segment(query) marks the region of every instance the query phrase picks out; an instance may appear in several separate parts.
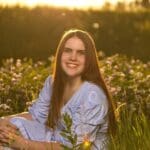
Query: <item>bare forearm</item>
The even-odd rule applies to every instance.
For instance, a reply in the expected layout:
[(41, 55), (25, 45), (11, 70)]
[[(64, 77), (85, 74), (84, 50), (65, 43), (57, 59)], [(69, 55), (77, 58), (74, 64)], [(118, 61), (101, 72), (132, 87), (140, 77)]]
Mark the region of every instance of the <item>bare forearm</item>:
[(37, 142), (33, 141), (31, 142), (30, 140), (29, 144), (30, 142), (29, 147), (29, 149), (27, 150), (33, 150), (34, 149), (39, 150), (43, 149), (48, 150), (61, 150), (61, 147), (59, 143), (49, 142), (50, 143), (46, 142)]
[(21, 117), (23, 117), (27, 119), (32, 120), (32, 117), (30, 113), (28, 112), (22, 112), (24, 113), (16, 114), (16, 116)]
[(30, 113), (28, 112), (24, 112), (22, 113), (16, 114), (4, 117), (1, 117), (1, 119), (4, 119), (9, 121), (11, 118), (16, 117), (23, 117), (27, 119), (32, 120), (32, 117)]
[(62, 150), (62, 149), (59, 143), (55, 142), (40, 142), (29, 140), (24, 140), (22, 141), (18, 142), (20, 143), (14, 143), (12, 146), (12, 148), (16, 148), (22, 150), (22, 149), (25, 150), (34, 150), (32, 149), (39, 150), (43, 150), (41, 149), (46, 150)]

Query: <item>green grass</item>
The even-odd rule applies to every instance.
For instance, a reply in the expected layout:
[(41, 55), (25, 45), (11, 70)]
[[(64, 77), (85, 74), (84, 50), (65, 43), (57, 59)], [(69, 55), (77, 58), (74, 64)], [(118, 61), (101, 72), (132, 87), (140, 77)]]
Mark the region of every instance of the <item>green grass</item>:
[[(99, 53), (99, 57), (101, 61), (99, 61), (99, 67), (102, 73), (110, 91), (112, 95), (113, 99), (117, 106), (116, 112), (118, 121), (117, 125), (118, 125), (116, 137), (114, 138), (110, 138), (109, 149), (112, 150), (149, 150), (150, 146), (150, 131), (149, 127), (150, 123), (150, 92), (149, 88), (150, 82), (150, 62), (144, 63), (142, 61), (134, 59), (135, 58), (130, 59), (123, 55), (116, 54), (110, 57), (104, 57)], [(0, 116), (3, 116), (18, 113), (27, 110), (28, 106), (32, 103), (32, 100), (36, 99), (41, 88), (42, 88), (44, 81), (48, 75), (52, 73), (53, 65), (53, 55), (46, 61), (40, 61), (33, 63), (32, 59), (13, 60), (12, 58), (3, 60), (3, 64), (0, 69)]]

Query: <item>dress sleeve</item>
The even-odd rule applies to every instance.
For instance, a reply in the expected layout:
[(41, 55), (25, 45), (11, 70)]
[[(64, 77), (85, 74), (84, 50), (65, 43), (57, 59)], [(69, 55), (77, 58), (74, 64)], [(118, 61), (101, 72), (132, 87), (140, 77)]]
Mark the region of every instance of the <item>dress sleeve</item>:
[(87, 141), (87, 139), (91, 142), (95, 141), (96, 135), (98, 131), (101, 132), (107, 132), (106, 129), (108, 127), (104, 128), (103, 125), (104, 123), (105, 125), (107, 118), (108, 106), (107, 99), (104, 93), (98, 86), (94, 87), (89, 91), (87, 93), (84, 98), (84, 100), (80, 106), (77, 109), (73, 116), (73, 128), (72, 126), (73, 134), (74, 132), (77, 136), (78, 138), (78, 143), (82, 143), (86, 138)]
[(39, 122), (44, 124), (46, 122), (48, 115), (49, 107), (50, 103), (50, 99), (52, 91), (51, 82), (51, 77), (49, 76), (45, 81), (44, 85), (41, 91), (40, 91), (38, 99), (33, 103), (31, 107), (29, 107), (29, 112), (32, 116), (33, 119)]

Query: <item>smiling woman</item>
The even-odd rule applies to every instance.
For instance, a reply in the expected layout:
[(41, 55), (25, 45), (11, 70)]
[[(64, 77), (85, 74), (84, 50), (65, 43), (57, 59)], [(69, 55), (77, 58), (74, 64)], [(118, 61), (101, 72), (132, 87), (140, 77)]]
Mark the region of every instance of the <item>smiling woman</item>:
[[(97, 53), (95, 43), (93, 39), (89, 33), (85, 31), (77, 29), (69, 29), (71, 30), (65, 31), (58, 44), (54, 65), (53, 73), (46, 78), (43, 88), (39, 94), (39, 96), (35, 102), (29, 108), (29, 112), (18, 114), (0, 119), (0, 145), (9, 147), (16, 150), (49, 150), (76, 149), (107, 150), (107, 144), (109, 139), (109, 135), (114, 135), (116, 126), (116, 121), (114, 111), (114, 105), (106, 85), (100, 72), (97, 56)], [(67, 117), (65, 117), (67, 113)]]
[[(59, 7), (76, 8), (80, 9), (95, 8), (99, 8), (103, 6), (105, 4), (106, 0), (81, 0), (83, 1), (79, 0), (54, 0), (56, 1), (52, 0), (1, 0), (0, 3), (0, 5), (5, 5), (3, 6), (10, 5), (12, 6), (17, 4), (21, 6), (25, 6), (33, 8), (34, 7), (38, 5), (39, 6), (50, 6)], [(106, 1), (112, 3), (110, 4), (115, 4), (115, 3), (120, 0), (108, 0)]]

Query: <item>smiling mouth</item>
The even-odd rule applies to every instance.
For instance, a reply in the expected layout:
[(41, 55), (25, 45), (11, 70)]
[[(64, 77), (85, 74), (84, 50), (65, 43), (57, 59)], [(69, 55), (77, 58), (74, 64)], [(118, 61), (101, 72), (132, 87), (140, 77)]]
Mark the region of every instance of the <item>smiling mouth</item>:
[(78, 65), (70, 63), (67, 63), (67, 66), (70, 68), (76, 68)]

